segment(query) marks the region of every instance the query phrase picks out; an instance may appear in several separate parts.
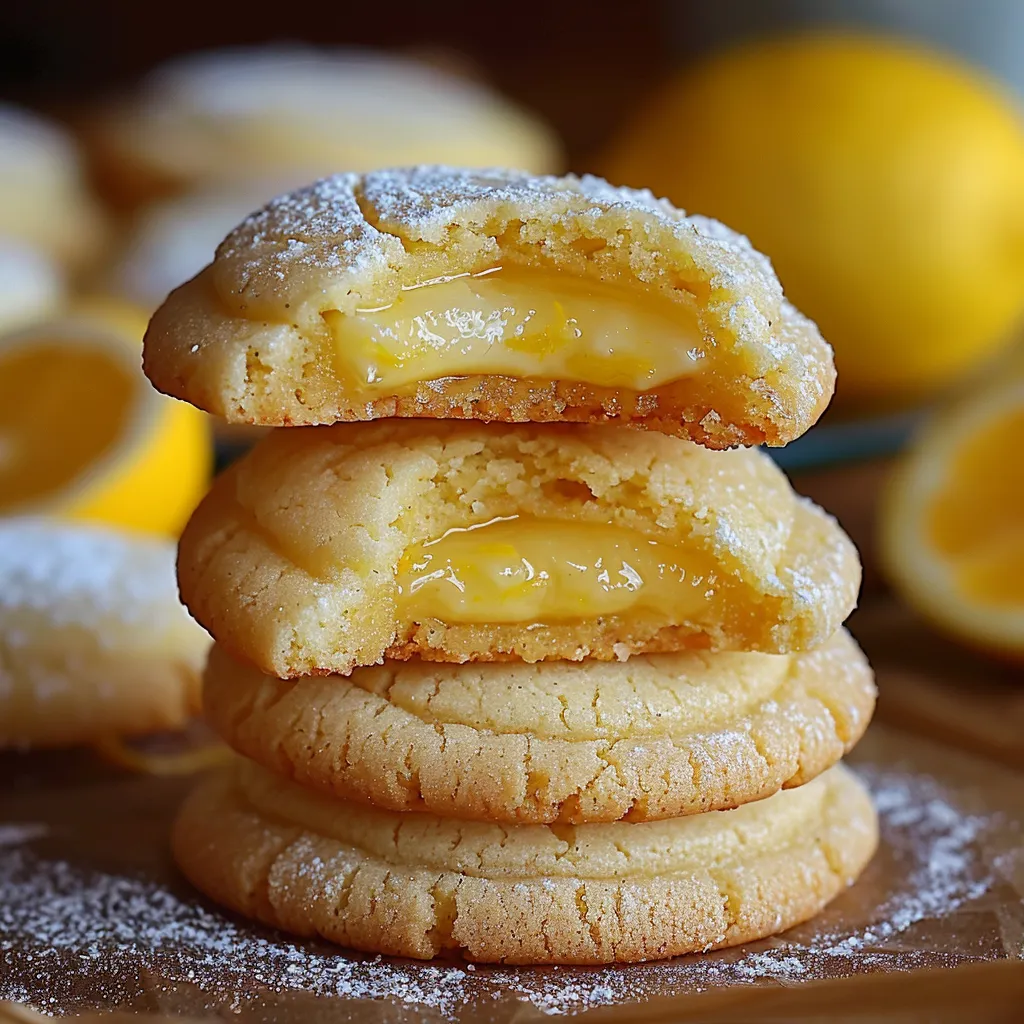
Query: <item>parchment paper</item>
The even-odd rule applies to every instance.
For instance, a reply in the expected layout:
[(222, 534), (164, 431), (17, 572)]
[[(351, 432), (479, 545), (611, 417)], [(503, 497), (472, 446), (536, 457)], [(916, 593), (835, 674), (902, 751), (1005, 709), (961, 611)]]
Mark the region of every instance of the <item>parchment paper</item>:
[(176, 803), (194, 780), (128, 776), (104, 767), (87, 755), (5, 755), (0, 761), (0, 999), (17, 999), (52, 1013), (111, 1008), (286, 1023), (327, 1021), (523, 1021), (549, 1014), (587, 1012), (606, 1019), (690, 1019), (703, 999), (752, 986), (785, 987), (794, 1000), (785, 1019), (796, 1019), (801, 991), (817, 993), (816, 980), (908, 972), (1024, 959), (1024, 785), (1020, 774), (876, 724), (850, 760), (875, 792), (883, 823), (883, 847), (863, 878), (813, 921), (775, 939), (732, 950), (649, 965), (587, 969), (474, 968), (462, 963), (419, 963), (353, 955), (324, 943), (301, 943), (228, 915), (203, 899), (177, 875), (167, 855), (166, 836)]

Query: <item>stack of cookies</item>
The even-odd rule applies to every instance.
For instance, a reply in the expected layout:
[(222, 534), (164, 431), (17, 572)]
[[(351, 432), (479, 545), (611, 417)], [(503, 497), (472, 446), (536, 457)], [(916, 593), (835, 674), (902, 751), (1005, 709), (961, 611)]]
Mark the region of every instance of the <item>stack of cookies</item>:
[(830, 350), (813, 325), (786, 302), (768, 261), (725, 227), (597, 179), (424, 168), (335, 177), (274, 201), (228, 236), (211, 265), (167, 299), (146, 335), (145, 368), (156, 387), (234, 422), (281, 426), (218, 479), (181, 538), (178, 570), (183, 601), (217, 640), (205, 674), (204, 703), (213, 726), (245, 759), (203, 782), (183, 807), (172, 839), (177, 861), (196, 886), (232, 909), (301, 935), (319, 935), (357, 949), (424, 958), (455, 951), (480, 962), (589, 963), (653, 959), (745, 942), (810, 917), (859, 874), (877, 844), (876, 820), (865, 790), (837, 761), (861, 736), (875, 703), (871, 670), (843, 626), (860, 584), (857, 552), (833, 520), (796, 494), (758, 444), (782, 445), (810, 427), (828, 402), (835, 378)]

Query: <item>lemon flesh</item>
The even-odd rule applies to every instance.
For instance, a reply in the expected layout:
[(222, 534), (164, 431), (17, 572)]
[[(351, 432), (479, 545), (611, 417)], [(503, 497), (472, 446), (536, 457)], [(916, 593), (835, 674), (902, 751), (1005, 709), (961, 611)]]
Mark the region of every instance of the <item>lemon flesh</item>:
[(1016, 656), (1024, 655), (1024, 461), (1020, 456), (1020, 440), (1024, 432), (1024, 377), (1010, 378), (987, 387), (938, 417), (921, 433), (896, 469), (881, 506), (881, 554), (890, 578), (907, 600), (940, 628), (977, 646)]
[(1024, 461), (1016, 447), (1024, 436), (1024, 407), (1012, 410), (967, 438), (950, 459), (948, 476), (937, 491), (926, 514), (926, 526), (931, 544), (941, 556), (951, 561), (960, 588), (971, 599), (983, 603), (1024, 606)]
[(197, 410), (154, 393), (140, 370), (140, 339), (126, 318), (109, 318), (91, 309), (0, 338), (0, 514), (43, 515), (97, 521), (146, 532), (177, 535), (205, 490), (213, 463), (206, 416)]
[(104, 352), (86, 348), (72, 349), (43, 341), (36, 345), (0, 353), (0, 514), (40, 499), (71, 484), (81, 473), (83, 467), (96, 463), (118, 441), (137, 412), (144, 383)]

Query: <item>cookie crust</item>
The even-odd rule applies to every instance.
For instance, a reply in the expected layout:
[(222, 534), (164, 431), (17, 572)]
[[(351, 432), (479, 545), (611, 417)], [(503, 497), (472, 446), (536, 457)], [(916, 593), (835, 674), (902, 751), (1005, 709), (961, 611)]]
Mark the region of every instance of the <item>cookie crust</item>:
[(860, 873), (877, 846), (877, 820), (866, 790), (842, 765), (806, 785), (736, 809), (658, 822), (563, 826), (482, 824), (424, 815), (383, 812), (322, 797), (246, 764), (205, 780), (186, 801), (174, 827), (173, 846), (178, 865), (198, 888), (230, 909), (302, 936), (320, 936), (354, 949), (427, 959), (447, 952), (481, 962), (590, 964), (652, 960), (751, 941), (784, 930), (816, 913)]
[(396, 811), (424, 811), (457, 818), (518, 823), (644, 821), (734, 807), (807, 782), (832, 765), (859, 740), (870, 719), (876, 699), (872, 673), (853, 639), (843, 630), (815, 653), (788, 656), (690, 653), (634, 657), (627, 662), (449, 665), (412, 661), (356, 670), (350, 677), (327, 676), (278, 681), (214, 648), (205, 676), (204, 707), (211, 725), (239, 752), (279, 774), (324, 793)]

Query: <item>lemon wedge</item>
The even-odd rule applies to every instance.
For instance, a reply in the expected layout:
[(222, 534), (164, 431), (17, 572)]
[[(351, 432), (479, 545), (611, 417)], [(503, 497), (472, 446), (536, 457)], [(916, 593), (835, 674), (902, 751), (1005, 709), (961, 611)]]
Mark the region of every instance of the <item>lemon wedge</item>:
[(0, 515), (30, 514), (96, 521), (152, 533), (177, 535), (206, 488), (213, 463), (206, 417), (195, 409), (154, 393), (140, 370), (142, 319), (92, 304), (58, 319), (45, 321), (21, 331), (0, 336)]
[(1016, 656), (1024, 656), (1024, 458), (1020, 455), (1024, 429), (1024, 373), (989, 386), (937, 418), (920, 435), (897, 470), (883, 501), (881, 520), (881, 554), (889, 576), (911, 604), (941, 628), (977, 646)]

